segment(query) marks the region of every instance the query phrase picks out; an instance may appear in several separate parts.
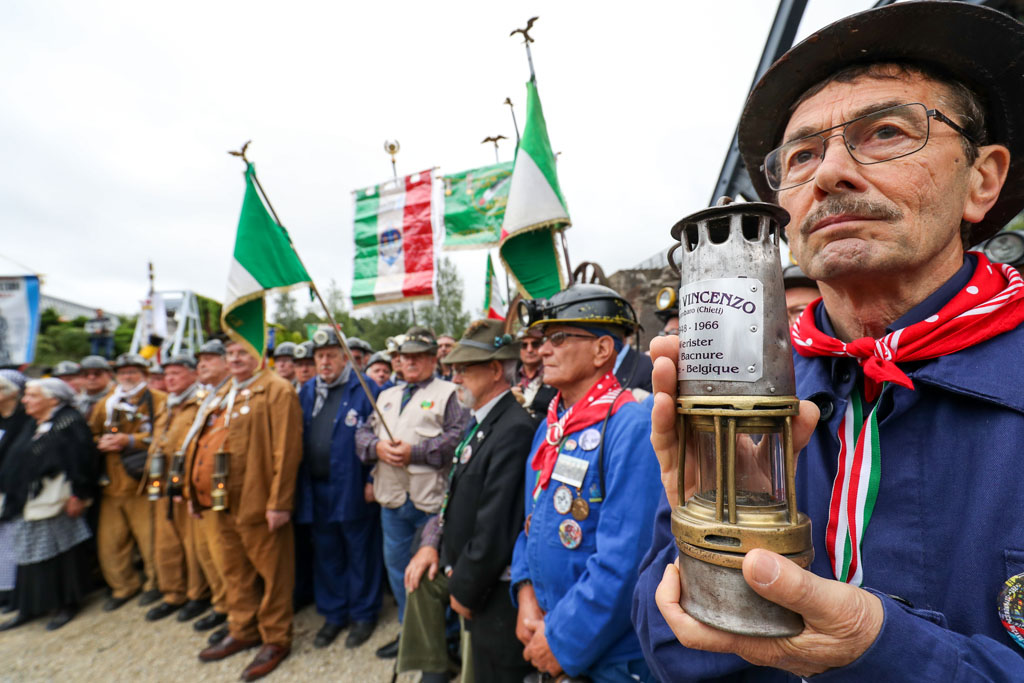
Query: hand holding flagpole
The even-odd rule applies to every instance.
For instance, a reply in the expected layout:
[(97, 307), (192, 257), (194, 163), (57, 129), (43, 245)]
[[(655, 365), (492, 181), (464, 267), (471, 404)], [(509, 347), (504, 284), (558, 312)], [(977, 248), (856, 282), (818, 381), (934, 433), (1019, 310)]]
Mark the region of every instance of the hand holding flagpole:
[[(360, 384), (390, 440), (394, 442), (394, 437), (378, 407), (376, 401), (354, 359), (348, 346), (346, 338), (332, 314), (315, 283), (310, 275), (309, 285), (323, 309), (330, 324), (334, 330), (348, 362), (353, 369)], [(274, 220), (279, 226), (283, 226), (253, 168), (252, 177), (255, 185)], [(251, 141), (247, 141), (239, 151), (229, 151), (230, 154), (241, 158), (248, 169), (250, 163), (246, 156), (246, 150)], [(297, 259), (301, 265), (302, 261), (288, 234), (288, 241)]]

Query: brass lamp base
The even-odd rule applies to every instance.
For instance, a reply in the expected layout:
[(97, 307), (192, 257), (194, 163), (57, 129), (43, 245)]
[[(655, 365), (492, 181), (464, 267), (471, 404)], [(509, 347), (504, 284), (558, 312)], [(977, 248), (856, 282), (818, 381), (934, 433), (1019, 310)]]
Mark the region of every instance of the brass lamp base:
[(752, 590), (743, 577), (742, 570), (708, 563), (680, 552), (679, 560), (682, 588), (681, 606), (690, 615), (701, 622), (718, 629), (740, 635), (767, 637), (792, 637), (802, 632), (805, 623), (800, 615), (765, 599)]

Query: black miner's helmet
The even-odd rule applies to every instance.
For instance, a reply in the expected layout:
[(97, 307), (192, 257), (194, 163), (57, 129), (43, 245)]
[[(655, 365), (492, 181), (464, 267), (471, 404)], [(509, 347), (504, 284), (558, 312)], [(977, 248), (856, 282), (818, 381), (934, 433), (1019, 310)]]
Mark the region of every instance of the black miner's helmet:
[(518, 312), (521, 323), (527, 327), (557, 323), (622, 327), (627, 335), (639, 328), (636, 314), (631, 304), (611, 288), (596, 284), (581, 284), (573, 285), (547, 299), (524, 300), (520, 302)]

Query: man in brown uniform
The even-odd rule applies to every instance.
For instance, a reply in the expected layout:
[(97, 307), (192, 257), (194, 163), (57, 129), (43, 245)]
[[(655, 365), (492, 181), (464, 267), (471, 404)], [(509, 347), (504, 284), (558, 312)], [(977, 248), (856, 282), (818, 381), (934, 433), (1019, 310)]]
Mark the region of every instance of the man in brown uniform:
[[(202, 524), (213, 531), (217, 542), (210, 542), (214, 560), (227, 582), (229, 636), (199, 653), (201, 661), (216, 661), (262, 643), (262, 648), (242, 674), (243, 680), (255, 680), (272, 671), (290, 652), (292, 633), (292, 594), (294, 583), (294, 542), (291, 516), (297, 471), (302, 456), (302, 418), (298, 398), (290, 383), (271, 371), (257, 371), (260, 359), (250, 354), (241, 343), (227, 343), (227, 363), (232, 377), (207, 408), (203, 425), (189, 451), (186, 470), (187, 492), (194, 509), (201, 512)], [(226, 496), (214, 496), (214, 491), (226, 491)]]
[[(210, 549), (212, 530), (207, 531), (207, 525), (199, 523), (199, 517), (193, 514), (193, 541), (197, 560), (210, 586), (212, 611), (194, 622), (193, 628), (198, 631), (206, 631), (222, 625), (227, 619), (227, 588), (220, 569), (215, 563)], [(190, 429), (192, 436), (186, 445), (190, 446), (196, 438), (196, 433), (202, 425), (207, 406), (216, 399), (216, 394), (230, 379), (223, 342), (218, 339), (213, 339), (202, 344), (198, 352), (197, 374), (200, 387), (196, 394), (200, 404), (195, 420)], [(212, 645), (226, 637), (229, 630), (224, 626), (210, 636), (208, 643)]]
[(201, 404), (200, 387), (197, 379), (195, 358), (189, 354), (181, 354), (168, 359), (163, 366), (169, 393), (164, 411), (158, 413), (145, 478), (140, 484), (140, 492), (144, 487), (159, 497), (154, 502), (154, 554), (158, 582), (164, 600), (146, 614), (146, 620), (153, 621), (162, 619), (179, 610), (178, 621), (189, 621), (209, 609), (209, 586), (196, 556), (193, 534), (195, 522), (189, 515), (182, 495), (183, 477), (172, 477), (176, 458), (183, 464), (184, 458), (183, 449)]
[[(139, 491), (147, 451), (152, 439), (154, 417), (165, 409), (166, 394), (147, 387), (148, 362), (138, 354), (122, 354), (115, 363), (116, 388), (106, 398), (94, 407), (89, 422), (99, 450), (103, 454), (104, 486), (100, 504), (97, 541), (99, 563), (104, 577), (111, 589), (111, 596), (104, 605), (105, 612), (118, 609), (139, 592), (140, 588), (145, 590), (138, 604), (147, 605), (161, 598), (157, 587), (153, 553), (153, 525), (152, 508), (147, 499)], [(133, 565), (132, 554), (136, 545), (144, 562), (145, 582), (141, 580)]]

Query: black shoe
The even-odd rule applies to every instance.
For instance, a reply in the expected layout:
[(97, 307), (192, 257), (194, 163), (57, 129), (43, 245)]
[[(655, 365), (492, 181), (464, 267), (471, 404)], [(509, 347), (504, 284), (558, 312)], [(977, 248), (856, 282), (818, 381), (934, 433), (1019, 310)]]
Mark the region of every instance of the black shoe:
[(325, 621), (323, 625), (316, 634), (313, 644), (315, 648), (324, 648), (333, 643), (342, 630), (344, 630), (345, 626)]
[(193, 623), (193, 628), (197, 631), (206, 631), (217, 627), (224, 623), (227, 619), (227, 615), (214, 611), (211, 612), (211, 613)]
[(154, 589), (143, 592), (139, 599), (138, 604), (140, 606), (147, 606), (156, 602), (162, 598), (162, 594), (159, 590)]
[(212, 646), (216, 645), (229, 635), (229, 628), (225, 626), (211, 633), (208, 639), (208, 645)]
[(0, 631), (4, 631), (12, 629), (28, 623), (31, 619), (27, 617), (23, 617), (19, 611), (19, 615), (0, 625)]
[(117, 598), (112, 596), (107, 599), (103, 606), (103, 611), (110, 612), (118, 609), (127, 603), (137, 595), (137, 592), (122, 598)]
[(376, 650), (376, 657), (383, 659), (393, 659), (397, 657), (399, 649), (400, 635), (392, 641)]
[(208, 610), (211, 603), (207, 600), (189, 600), (183, 606), (176, 617), (179, 622), (191, 621)]
[(345, 647), (349, 649), (355, 648), (363, 644), (371, 636), (375, 629), (376, 625), (376, 621), (354, 621), (345, 642)]
[(7, 604), (0, 610), (0, 614), (8, 614), (12, 613), (17, 610), (13, 602)]
[(54, 631), (61, 628), (73, 619), (77, 612), (77, 609), (73, 608), (64, 608), (57, 611), (53, 618), (47, 624), (45, 628), (49, 631)]
[(183, 604), (174, 605), (166, 602), (161, 602), (159, 605), (148, 611), (145, 617), (146, 621), (157, 621), (163, 619), (182, 608)]

